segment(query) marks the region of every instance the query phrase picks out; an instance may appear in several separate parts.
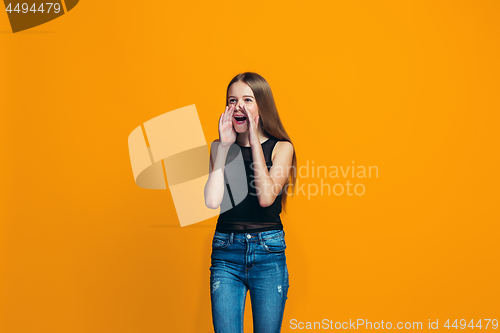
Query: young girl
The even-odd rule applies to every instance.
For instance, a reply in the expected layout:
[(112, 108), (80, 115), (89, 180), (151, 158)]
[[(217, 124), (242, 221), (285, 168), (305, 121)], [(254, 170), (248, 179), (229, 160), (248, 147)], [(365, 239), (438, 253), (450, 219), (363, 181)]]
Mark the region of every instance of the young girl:
[[(243, 323), (246, 294), (250, 291), (253, 319), (254, 333), (271, 333), (280, 332), (289, 283), (286, 261), (284, 232), (280, 217), (281, 209), (285, 205), (289, 186), (292, 194), (296, 181), (296, 158), (293, 145), (281, 122), (269, 84), (257, 73), (247, 72), (235, 76), (228, 85), (226, 96), (226, 108), (219, 118), (219, 139), (212, 145), (210, 157), (210, 173), (205, 188), (205, 200), (207, 207), (214, 209), (220, 206), (221, 210), (213, 239), (210, 271), (212, 315), (215, 333), (230, 333), (243, 332)], [(236, 161), (239, 156), (244, 168), (234, 168), (230, 171), (229, 161)], [(238, 178), (239, 171), (247, 184), (236, 188), (237, 182), (227, 180)], [(238, 193), (244, 193), (243, 198), (238, 198)]]

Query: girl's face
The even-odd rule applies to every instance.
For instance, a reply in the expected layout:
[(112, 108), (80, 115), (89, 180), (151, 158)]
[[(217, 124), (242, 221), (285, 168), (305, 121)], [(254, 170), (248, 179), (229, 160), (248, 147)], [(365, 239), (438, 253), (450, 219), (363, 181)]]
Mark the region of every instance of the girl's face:
[(252, 115), (253, 119), (259, 115), (258, 108), (253, 92), (249, 86), (243, 82), (239, 81), (232, 84), (229, 89), (228, 94), (228, 106), (234, 105), (235, 109), (233, 113), (233, 125), (236, 132), (240, 133), (245, 132), (248, 128), (248, 120), (243, 110), (242, 110), (245, 105), (245, 109)]

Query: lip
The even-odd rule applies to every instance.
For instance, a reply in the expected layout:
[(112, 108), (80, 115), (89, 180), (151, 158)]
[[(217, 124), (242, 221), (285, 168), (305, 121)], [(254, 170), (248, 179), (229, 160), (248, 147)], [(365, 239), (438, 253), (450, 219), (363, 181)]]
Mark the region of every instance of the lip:
[[(242, 114), (236, 114), (234, 115), (233, 116), (234, 121), (235, 119), (236, 124), (241, 125), (245, 124), (247, 119), (246, 120), (246, 116)], [(245, 117), (245, 119), (241, 121), (236, 120), (236, 117)]]

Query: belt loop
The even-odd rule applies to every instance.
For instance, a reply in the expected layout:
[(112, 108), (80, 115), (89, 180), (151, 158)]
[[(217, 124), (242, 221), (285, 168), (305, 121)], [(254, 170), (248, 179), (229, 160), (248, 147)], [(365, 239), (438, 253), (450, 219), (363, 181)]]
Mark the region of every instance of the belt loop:
[(262, 235), (261, 234), (263, 233), (260, 232), (258, 233), (259, 237), (259, 241), (261, 245), (263, 244)]
[(230, 236), (230, 244), (233, 244), (233, 237), (234, 233), (231, 233)]

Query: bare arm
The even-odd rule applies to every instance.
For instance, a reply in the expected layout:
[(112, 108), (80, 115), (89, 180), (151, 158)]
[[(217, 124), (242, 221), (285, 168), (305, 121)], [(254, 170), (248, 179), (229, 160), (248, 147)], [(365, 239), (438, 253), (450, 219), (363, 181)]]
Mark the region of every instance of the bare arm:
[(281, 141), (276, 144), (275, 148), (276, 152), (271, 169), (268, 171), (260, 142), (251, 142), (253, 162), (252, 166), (254, 173), (254, 184), (259, 202), (262, 207), (267, 207), (273, 204), (289, 177), (292, 164), (294, 149), (292, 144), (287, 141)]
[(210, 156), (210, 171), (208, 179), (204, 189), (205, 203), (208, 208), (215, 209), (220, 206), (223, 199), (224, 189), (224, 169), (228, 151), (232, 143), (219, 142), (217, 139), (212, 145)]
[(210, 164), (209, 177), (204, 189), (205, 203), (208, 208), (215, 209), (220, 206), (223, 199), (224, 189), (224, 169), (228, 151), (230, 147), (236, 140), (236, 133), (233, 127), (232, 120), (234, 110), (234, 106), (230, 107), (226, 106), (225, 112), (220, 115), (219, 122), (219, 140), (213, 141), (210, 153)]

